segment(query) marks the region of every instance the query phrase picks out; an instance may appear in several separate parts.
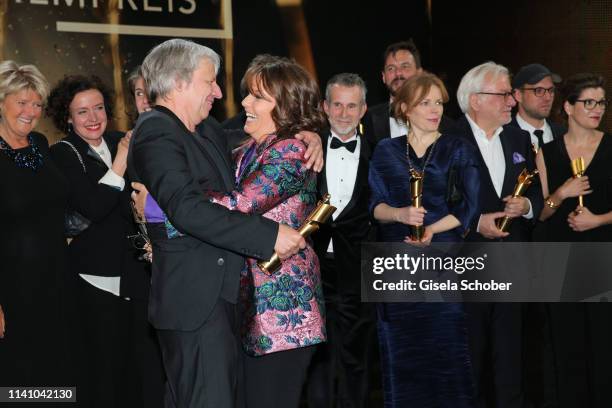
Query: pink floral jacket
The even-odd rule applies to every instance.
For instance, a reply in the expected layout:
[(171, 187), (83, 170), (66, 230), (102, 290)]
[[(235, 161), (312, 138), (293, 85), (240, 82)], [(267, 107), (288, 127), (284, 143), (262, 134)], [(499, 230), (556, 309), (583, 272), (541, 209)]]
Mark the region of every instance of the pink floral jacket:
[[(315, 344), (325, 341), (324, 301), (318, 259), (309, 243), (306, 248), (290, 258), (283, 261), (282, 267), (273, 275), (269, 276), (260, 270), (255, 259), (248, 258), (241, 274), (240, 301), (243, 319), (241, 332), (244, 350), (249, 354), (256, 356)], [(305, 145), (297, 139), (278, 139), (272, 135), (258, 146), (252, 140), (234, 151), (234, 161), (237, 165), (236, 174), (236, 189), (230, 193), (210, 193), (211, 200), (228, 208), (246, 213), (258, 214), (297, 229), (316, 205), (316, 175), (305, 167)]]

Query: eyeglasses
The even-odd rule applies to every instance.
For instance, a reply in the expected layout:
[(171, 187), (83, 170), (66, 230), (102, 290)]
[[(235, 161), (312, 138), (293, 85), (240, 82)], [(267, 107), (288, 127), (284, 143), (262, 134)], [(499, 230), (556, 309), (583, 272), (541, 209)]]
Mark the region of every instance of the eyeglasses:
[(508, 92), (498, 92), (500, 93), (492, 92), (477, 92), (476, 94), (482, 95), (486, 95), (501, 96), (506, 100), (509, 98), (513, 98), (511, 99), (514, 100), (514, 97), (512, 92), (510, 91)]
[(610, 102), (609, 100), (603, 99), (597, 101), (593, 99), (584, 99), (582, 100), (577, 100), (574, 102), (582, 102), (584, 105), (585, 109), (589, 110), (593, 110), (596, 106), (598, 106), (603, 109), (606, 109)]
[(540, 87), (536, 87), (534, 88), (520, 88), (521, 90), (526, 91), (531, 91), (536, 95), (534, 96), (540, 97), (544, 96), (546, 93), (551, 94), (549, 95), (554, 96), (556, 89), (555, 87), (546, 88)]

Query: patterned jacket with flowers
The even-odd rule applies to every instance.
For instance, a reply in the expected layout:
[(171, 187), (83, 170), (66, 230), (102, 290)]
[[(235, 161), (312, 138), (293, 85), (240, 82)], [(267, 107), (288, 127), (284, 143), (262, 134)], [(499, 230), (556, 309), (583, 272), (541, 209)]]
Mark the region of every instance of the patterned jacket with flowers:
[[(260, 270), (255, 259), (248, 258), (241, 275), (240, 302), (243, 314), (242, 333), (243, 347), (248, 354), (256, 356), (315, 344), (325, 341), (324, 301), (322, 291), (318, 258), (309, 243), (306, 248), (290, 258), (283, 261), (282, 266), (274, 275), (269, 276)], [(257, 214), (297, 229), (316, 205), (316, 175), (304, 165), (305, 145), (296, 139), (278, 139), (273, 134), (258, 146), (251, 140), (234, 151), (234, 161), (236, 165), (236, 189), (230, 193), (210, 193), (212, 201), (241, 212)]]

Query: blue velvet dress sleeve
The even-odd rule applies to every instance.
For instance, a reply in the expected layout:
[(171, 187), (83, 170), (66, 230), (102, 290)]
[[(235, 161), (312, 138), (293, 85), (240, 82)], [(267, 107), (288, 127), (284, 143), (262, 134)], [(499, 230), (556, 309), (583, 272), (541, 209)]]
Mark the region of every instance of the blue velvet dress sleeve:
[(461, 140), (457, 147), (451, 168), (454, 168), (456, 176), (455, 183), (457, 189), (461, 196), (461, 200), (449, 203), (449, 212), (459, 220), (461, 224), (458, 228), (458, 231), (464, 238), (472, 227), (474, 227), (480, 212), (479, 198), (480, 194), (480, 167), (475, 148)]
[(369, 206), (370, 213), (373, 215), (374, 210), (379, 203), (388, 203), (389, 199), (389, 191), (383, 179), (385, 163), (385, 158), (388, 154), (388, 149), (389, 143), (384, 143), (387, 141), (383, 139), (376, 147), (373, 153), (369, 166), (369, 172), (368, 179), (371, 191)]

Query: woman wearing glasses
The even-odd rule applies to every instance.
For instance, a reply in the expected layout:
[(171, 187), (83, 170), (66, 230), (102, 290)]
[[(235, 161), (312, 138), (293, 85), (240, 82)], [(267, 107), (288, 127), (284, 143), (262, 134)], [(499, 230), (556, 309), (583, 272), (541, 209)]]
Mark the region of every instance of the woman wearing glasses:
[(85, 407), (119, 407), (127, 398), (127, 391), (134, 392), (125, 375), (129, 363), (128, 352), (131, 305), (127, 298), (132, 296), (134, 277), (146, 274), (145, 263), (137, 262), (137, 255), (126, 236), (135, 234), (135, 228), (130, 209), (130, 195), (125, 186), (125, 175), (129, 136), (106, 130), (113, 111), (111, 94), (98, 77), (74, 75), (62, 79), (50, 93), (47, 110), (57, 129), (66, 133), (66, 137), (50, 149), (52, 158), (69, 183), (68, 207), (88, 219), (91, 224), (72, 240), (68, 248), (70, 273), (76, 278), (77, 328), (79, 372), (79, 402)]
[[(567, 79), (561, 89), (562, 103), (562, 116), (567, 120), (568, 130), (564, 137), (544, 146), (536, 159), (541, 178), (543, 194), (546, 199), (546, 204), (540, 216), (548, 240), (573, 242), (580, 241), (609, 241), (612, 237), (612, 186), (611, 182), (612, 170), (610, 163), (612, 159), (612, 145), (611, 136), (598, 129), (609, 102), (606, 98), (603, 77), (592, 74), (577, 74)], [(571, 161), (580, 157), (584, 159), (585, 171), (583, 177), (573, 177), (571, 165)], [(579, 203), (579, 196), (583, 196), (583, 207)]]
[[(603, 76), (584, 73), (569, 77), (561, 88), (562, 115), (567, 120), (568, 130), (565, 136), (543, 146), (536, 158), (546, 204), (540, 216), (544, 236), (547, 241), (568, 242), (593, 242), (612, 241), (612, 136), (598, 129), (608, 104)], [(547, 305), (551, 337), (552, 365), (547, 371), (548, 382), (556, 385), (551, 402), (560, 408), (582, 406), (598, 407), (612, 406), (611, 385), (609, 370), (612, 359), (612, 328), (610, 324), (612, 309), (608, 303), (559, 303)], [(609, 282), (597, 282), (602, 273), (589, 265), (594, 261), (601, 260), (601, 248), (591, 247), (570, 248), (567, 257), (563, 295), (570, 300), (587, 298), (610, 289)], [(585, 170), (583, 177), (573, 177), (571, 161), (583, 157)], [(583, 197), (581, 206), (579, 196)]]

